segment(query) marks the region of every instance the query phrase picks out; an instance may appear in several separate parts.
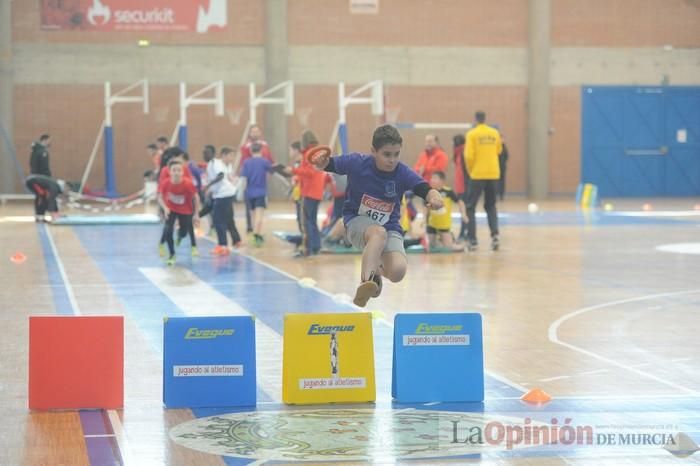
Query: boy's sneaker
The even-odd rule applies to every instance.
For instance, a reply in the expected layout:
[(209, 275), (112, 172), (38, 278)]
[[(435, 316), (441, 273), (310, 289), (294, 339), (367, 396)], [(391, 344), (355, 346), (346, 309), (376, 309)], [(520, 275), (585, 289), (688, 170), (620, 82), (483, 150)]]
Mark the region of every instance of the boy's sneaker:
[(372, 279), (363, 282), (358, 286), (353, 302), (354, 304), (360, 307), (365, 307), (369, 299), (378, 294), (379, 288), (376, 282)]
[(211, 252), (213, 255), (222, 256), (228, 255), (230, 252), (227, 246), (217, 245)]
[(199, 252), (197, 247), (196, 246), (192, 246), (191, 251), (191, 256), (193, 257), (197, 257), (199, 256)]
[(160, 244), (159, 245), (159, 253), (160, 257), (165, 257), (167, 252), (166, 249), (166, 245), (162, 243)]
[(467, 250), (470, 252), (473, 252), (477, 250), (478, 248), (478, 243), (475, 241), (469, 241), (467, 246)]
[(171, 256), (167, 259), (166, 264), (169, 266), (174, 266), (175, 264), (175, 255)]
[(499, 249), (500, 245), (499, 239), (498, 235), (496, 235), (492, 237), (491, 248), (493, 251), (497, 251)]

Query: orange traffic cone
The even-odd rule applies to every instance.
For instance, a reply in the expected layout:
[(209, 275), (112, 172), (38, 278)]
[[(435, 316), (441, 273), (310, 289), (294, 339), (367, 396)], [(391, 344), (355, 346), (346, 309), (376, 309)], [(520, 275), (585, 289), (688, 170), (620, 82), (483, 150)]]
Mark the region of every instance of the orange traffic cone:
[(538, 388), (534, 388), (522, 396), (520, 400), (533, 404), (543, 404), (548, 402), (552, 400), (552, 397), (541, 389)]
[(27, 257), (21, 252), (18, 251), (10, 257), (10, 259), (13, 263), (17, 264), (21, 264), (26, 261)]

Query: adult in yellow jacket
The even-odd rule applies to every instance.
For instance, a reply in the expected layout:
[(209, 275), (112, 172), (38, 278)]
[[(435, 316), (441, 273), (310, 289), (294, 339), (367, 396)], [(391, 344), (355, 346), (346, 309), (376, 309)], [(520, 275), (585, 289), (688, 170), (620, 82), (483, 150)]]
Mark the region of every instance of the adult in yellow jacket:
[(482, 110), (475, 113), (477, 125), (466, 133), (465, 165), (471, 180), (468, 187), (466, 207), (468, 219), (468, 228), (467, 235), (469, 251), (477, 249), (475, 209), (483, 191), (484, 194), (484, 207), (486, 211), (492, 240), (492, 249), (497, 250), (499, 246), (499, 237), (496, 201), (500, 177), (499, 156), (502, 150), (502, 141), (498, 130), (485, 124), (486, 115)]

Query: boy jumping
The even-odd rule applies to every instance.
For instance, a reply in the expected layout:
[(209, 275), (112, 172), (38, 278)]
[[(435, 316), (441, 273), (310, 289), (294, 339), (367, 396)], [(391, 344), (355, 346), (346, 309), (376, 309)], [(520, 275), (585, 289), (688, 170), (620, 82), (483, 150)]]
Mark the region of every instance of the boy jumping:
[(444, 207), (441, 195), (411, 169), (399, 160), (402, 143), (402, 138), (397, 129), (390, 125), (382, 125), (374, 131), (370, 155), (355, 153), (333, 157), (325, 156), (311, 157), (311, 162), (318, 168), (330, 172), (348, 176), (346, 198), (343, 208), (343, 217), (347, 238), (354, 247), (363, 250), (361, 282), (357, 289), (353, 302), (363, 308), (371, 297), (379, 297), (382, 287), (382, 275), (395, 283), (401, 281), (406, 273), (407, 263), (403, 242), (403, 231), (399, 223), (401, 198), (406, 191), (411, 191), (425, 200), (429, 208), (436, 210)]

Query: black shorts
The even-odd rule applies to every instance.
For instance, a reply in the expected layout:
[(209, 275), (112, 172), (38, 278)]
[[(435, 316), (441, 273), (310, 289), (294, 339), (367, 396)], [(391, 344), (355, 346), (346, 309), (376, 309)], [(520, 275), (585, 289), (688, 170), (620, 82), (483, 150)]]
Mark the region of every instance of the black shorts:
[(249, 198), (247, 201), (250, 209), (263, 208), (264, 210), (267, 206), (266, 199), (267, 198), (263, 196), (261, 197)]
[(426, 232), (429, 234), (446, 233), (448, 233), (452, 230), (448, 229), (435, 229), (434, 227), (428, 226), (427, 225)]

